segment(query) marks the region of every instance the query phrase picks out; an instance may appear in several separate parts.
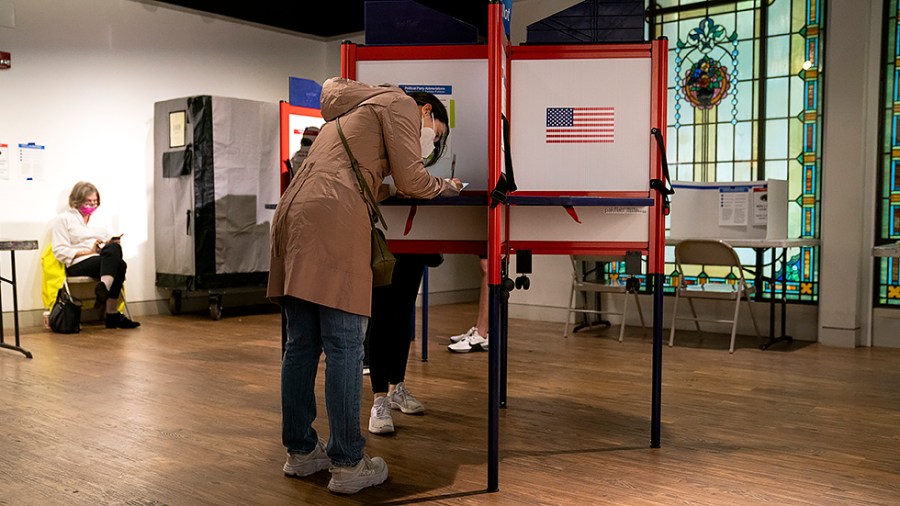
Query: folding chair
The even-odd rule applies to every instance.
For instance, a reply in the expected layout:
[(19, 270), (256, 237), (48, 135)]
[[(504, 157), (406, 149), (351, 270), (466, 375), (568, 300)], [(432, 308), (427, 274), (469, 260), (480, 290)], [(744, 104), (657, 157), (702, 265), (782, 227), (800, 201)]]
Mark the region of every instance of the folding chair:
[[(673, 316), (670, 332), (669, 347), (673, 346), (677, 320), (692, 319), (699, 333), (701, 331), (699, 321), (732, 324), (729, 352), (733, 354), (741, 298), (745, 298), (757, 337), (761, 336), (752, 309), (751, 296), (755, 290), (754, 286), (747, 283), (741, 262), (737, 254), (729, 244), (716, 240), (683, 240), (675, 246), (676, 271), (680, 274), (673, 306)], [(734, 300), (733, 318), (729, 320), (717, 319), (699, 319), (693, 302), (695, 298), (722, 300)], [(699, 266), (703, 273), (710, 267), (723, 269), (729, 273), (724, 276), (726, 283), (716, 283), (710, 282), (694, 284), (687, 284), (685, 273), (685, 266)], [(681, 298), (687, 298), (693, 318), (679, 317), (677, 313), (678, 305)]]
[[(640, 318), (642, 328), (646, 328), (638, 293), (639, 284), (636, 278), (620, 278), (613, 281), (600, 278), (596, 269), (589, 269), (583, 272), (579, 265), (586, 263), (600, 263), (622, 261), (623, 257), (607, 256), (571, 255), (573, 269), (572, 274), (572, 288), (564, 331), (564, 337), (568, 336), (571, 317), (573, 313), (586, 315), (586, 320), (589, 327), (593, 326), (590, 320), (592, 315), (608, 314), (621, 316), (621, 321), (618, 341), (623, 342), (626, 321), (628, 302), (628, 293), (632, 294), (636, 302)], [(588, 294), (598, 294), (601, 293), (614, 293), (623, 294), (621, 311), (602, 310), (598, 307), (589, 307)], [(576, 307), (576, 299), (578, 294), (582, 294), (582, 307)]]
[[(89, 301), (93, 304), (94, 298), (94, 288), (101, 280), (88, 276), (67, 276), (64, 281), (67, 291), (74, 296), (86, 302)], [(125, 290), (123, 285), (119, 299), (119, 309), (124, 311), (127, 317), (131, 318), (130, 310), (128, 309), (127, 302), (125, 298)], [(95, 308), (98, 313), (98, 317), (102, 317), (106, 308)], [(84, 285), (89, 285), (89, 290), (86, 288), (77, 288), (77, 294), (73, 291), (73, 285), (80, 287)]]

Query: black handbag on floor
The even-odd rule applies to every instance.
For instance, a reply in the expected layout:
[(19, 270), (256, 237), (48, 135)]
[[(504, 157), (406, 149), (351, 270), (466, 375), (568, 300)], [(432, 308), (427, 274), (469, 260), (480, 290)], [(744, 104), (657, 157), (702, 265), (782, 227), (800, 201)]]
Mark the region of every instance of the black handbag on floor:
[(71, 296), (66, 286), (64, 286), (58, 290), (57, 298), (51, 310), (49, 317), (49, 326), (53, 332), (65, 334), (80, 333), (80, 323), (82, 308), (82, 302)]

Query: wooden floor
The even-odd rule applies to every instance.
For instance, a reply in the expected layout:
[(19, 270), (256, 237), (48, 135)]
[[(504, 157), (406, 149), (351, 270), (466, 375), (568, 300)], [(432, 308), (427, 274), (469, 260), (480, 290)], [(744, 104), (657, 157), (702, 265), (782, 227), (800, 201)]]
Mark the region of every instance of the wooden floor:
[[(835, 349), (808, 343), (781, 344), (762, 352), (755, 339), (739, 339), (734, 355), (727, 353), (727, 336), (679, 332), (675, 348), (664, 347), (661, 448), (650, 449), (651, 338), (631, 327), (623, 344), (616, 341), (618, 329), (589, 330), (562, 338), (562, 324), (512, 320), (509, 329), (508, 408), (501, 410), (499, 492), (487, 492), (487, 353), (450, 354), (445, 336), (465, 330), (474, 318), (474, 304), (431, 307), (427, 363), (420, 360), (422, 338), (415, 341), (407, 377), (408, 387), (426, 407), (425, 416), (394, 415), (396, 434), (385, 437), (366, 432), (371, 396), (366, 377), (361, 421), (369, 454), (385, 457), (391, 473), (386, 483), (351, 496), (335, 496), (326, 491), (327, 471), (306, 479), (286, 478), (281, 471), (279, 370), (280, 318), (274, 313), (229, 311), (221, 321), (212, 321), (206, 313), (143, 317), (141, 329), (129, 331), (90, 327), (78, 335), (56, 335), (32, 329), (21, 341), (35, 356), (31, 359), (0, 349), (0, 505), (327, 505), (331, 504), (564, 505), (813, 505), (900, 504), (900, 349)], [(323, 397), (320, 393), (318, 431), (327, 438)]]

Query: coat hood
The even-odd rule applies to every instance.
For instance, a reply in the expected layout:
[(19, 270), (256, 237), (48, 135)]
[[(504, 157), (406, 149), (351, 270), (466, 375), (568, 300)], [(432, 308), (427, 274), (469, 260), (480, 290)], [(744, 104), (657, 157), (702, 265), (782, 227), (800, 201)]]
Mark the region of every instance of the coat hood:
[(320, 103), (323, 119), (330, 121), (346, 113), (365, 101), (375, 96), (387, 93), (395, 93), (406, 94), (403, 90), (397, 87), (390, 85), (375, 86), (344, 78), (335, 77), (329, 79), (323, 84)]

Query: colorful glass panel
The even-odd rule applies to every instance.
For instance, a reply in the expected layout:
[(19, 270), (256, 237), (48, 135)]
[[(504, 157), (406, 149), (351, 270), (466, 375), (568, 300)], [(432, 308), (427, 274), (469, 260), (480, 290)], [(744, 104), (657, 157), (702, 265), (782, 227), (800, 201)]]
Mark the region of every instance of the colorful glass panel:
[[(899, 9), (898, 0), (889, 0), (885, 5), (885, 26), (883, 54), (883, 77), (884, 87), (882, 91), (883, 101), (883, 145), (878, 182), (878, 197), (879, 204), (876, 210), (876, 225), (875, 236), (877, 244), (886, 244), (900, 240), (900, 92), (898, 74), (900, 70), (900, 42), (898, 20)], [(876, 258), (875, 305), (900, 307), (900, 258)]]
[[(670, 40), (667, 148), (670, 171), (674, 180), (701, 181), (746, 181), (785, 178), (788, 182), (788, 237), (817, 237), (819, 232), (821, 145), (821, 63), (825, 0), (749, 0), (711, 3), (700, 0), (655, 0), (647, 3), (651, 37), (665, 36)], [(746, 264), (763, 268), (767, 274), (775, 261), (776, 280), (763, 282), (761, 297), (767, 297), (773, 285), (779, 292), (783, 284), (789, 301), (815, 302), (818, 298), (818, 248), (793, 248), (783, 264), (766, 251), (756, 263), (753, 251), (742, 252), (742, 256), (752, 256)], [(695, 276), (686, 275), (687, 282), (698, 282)], [(673, 260), (672, 248), (667, 248), (667, 259)], [(675, 272), (671, 261), (665, 271)], [(671, 291), (671, 279), (667, 279), (667, 291)]]

